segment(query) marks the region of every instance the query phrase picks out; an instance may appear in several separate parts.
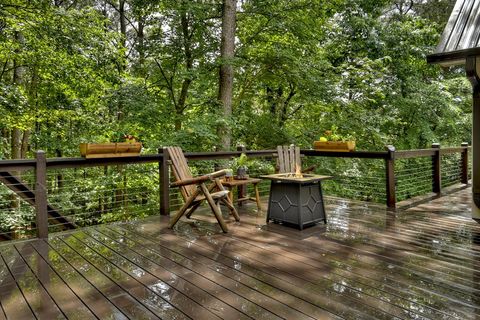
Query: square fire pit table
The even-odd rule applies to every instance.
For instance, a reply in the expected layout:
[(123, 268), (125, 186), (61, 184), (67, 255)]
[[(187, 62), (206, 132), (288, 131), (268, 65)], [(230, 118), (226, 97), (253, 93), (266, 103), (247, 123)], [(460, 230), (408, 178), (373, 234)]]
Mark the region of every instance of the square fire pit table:
[(295, 174), (288, 174), (283, 173), (279, 174), (275, 174), (260, 176), (260, 178), (271, 180), (270, 194), (269, 199), (267, 215), (267, 223), (271, 220), (297, 226), (301, 231), (305, 226), (315, 224), (316, 222), (323, 221), (327, 223), (321, 186), (321, 181), (332, 178), (331, 176), (327, 176), (308, 174), (304, 174), (303, 177), (296, 177)]

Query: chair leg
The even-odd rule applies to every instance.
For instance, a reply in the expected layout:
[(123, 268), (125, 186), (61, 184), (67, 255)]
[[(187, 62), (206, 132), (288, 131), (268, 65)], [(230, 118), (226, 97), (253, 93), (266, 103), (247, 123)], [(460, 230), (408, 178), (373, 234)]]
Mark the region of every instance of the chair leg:
[(174, 226), (187, 210), (192, 203), (193, 201), (198, 195), (200, 191), (198, 188), (185, 202), (185, 203), (173, 218), (170, 222), (169, 227), (170, 229), (174, 227)]
[(194, 204), (186, 214), (186, 216), (189, 220), (191, 217), (191, 216), (196, 209), (200, 206), (201, 202), (197, 202), (199, 203)]
[(239, 215), (237, 211), (233, 205), (229, 198), (224, 198), (220, 200), (227, 206), (230, 211), (230, 212), (234, 217), (237, 222), (241, 221)]
[[(233, 188), (231, 188), (226, 198), (221, 199), (224, 204), (229, 208), (230, 212), (234, 217), (237, 222), (241, 221), (237, 211), (233, 205)], [(224, 186), (222, 185), (220, 180), (219, 179), (215, 179), (215, 182), (219, 190), (226, 190)]]
[(257, 205), (257, 207), (259, 211), (263, 211), (262, 210), (261, 204), (260, 197), (258, 189), (258, 184), (254, 184), (255, 197)]
[(214, 214), (224, 233), (228, 233), (228, 228), (225, 222), (222, 217), (220, 209), (218, 207), (213, 199), (204, 183), (203, 183), (199, 185)]

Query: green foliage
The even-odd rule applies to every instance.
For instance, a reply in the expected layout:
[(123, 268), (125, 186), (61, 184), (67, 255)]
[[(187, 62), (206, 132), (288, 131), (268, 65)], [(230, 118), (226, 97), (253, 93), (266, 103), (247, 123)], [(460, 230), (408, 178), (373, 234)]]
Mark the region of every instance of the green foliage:
[[(49, 156), (78, 156), (78, 143), (113, 141), (118, 133), (127, 133), (140, 138), (147, 153), (154, 153), (163, 145), (178, 145), (187, 151), (212, 151), (219, 141), (216, 129), (220, 123), (232, 129), (233, 144), (244, 144), (250, 149), (263, 149), (293, 143), (307, 148), (328, 128), (336, 128), (340, 137), (356, 139), (357, 149), (382, 150), (387, 143), (399, 149), (424, 148), (437, 141), (444, 145), (458, 145), (471, 140), (471, 89), (461, 67), (443, 71), (426, 63), (426, 55), (433, 52), (454, 1), (450, 0), (412, 1), (409, 7), (403, 1), (343, 0), (285, 0), (239, 1), (234, 66), (233, 116), (227, 120), (220, 115), (217, 101), (221, 14), (221, 1), (126, 0), (123, 22), (116, 2), (91, 0), (69, 1), (44, 1), (9, 0), (0, 2), (0, 110), (2, 114), (0, 148), (1, 158), (12, 158), (21, 147), (24, 157), (32, 157), (31, 150), (45, 149)], [(84, 206), (95, 209), (99, 201), (72, 195), (59, 200), (64, 207)], [(104, 184), (97, 185), (88, 179), (78, 185), (78, 192), (88, 190), (102, 192), (118, 185), (108, 177)], [(85, 224), (129, 216), (128, 211), (118, 211), (83, 217)], [(16, 131), (21, 131), (20, 143), (14, 143), (13, 138)], [(258, 163), (258, 170), (269, 172), (271, 168)], [(345, 175), (348, 166), (336, 163)], [(370, 170), (356, 165), (359, 171)]]
[[(3, 127), (33, 130), (32, 142), (36, 147), (67, 155), (75, 155), (79, 141), (103, 141), (111, 139), (116, 132), (127, 132), (139, 137), (149, 152), (155, 152), (160, 145), (176, 144), (190, 150), (210, 150), (218, 141), (215, 129), (220, 122), (232, 128), (234, 142), (246, 144), (249, 148), (269, 148), (285, 143), (308, 145), (325, 129), (336, 125), (343, 134), (354, 136), (360, 149), (383, 149), (384, 144), (394, 144), (398, 149), (423, 147), (436, 140), (449, 145), (469, 140), (469, 85), (457, 69), (443, 76), (437, 67), (426, 65), (425, 56), (433, 51), (439, 36), (439, 26), (444, 24), (452, 1), (413, 2), (412, 9), (392, 1), (344, 0), (326, 2), (317, 0), (285, 1), (243, 1), (238, 13), (237, 50), (235, 61), (235, 91), (233, 117), (225, 120), (219, 116), (216, 101), (220, 3), (195, 1), (128, 1), (126, 35), (114, 31), (119, 18), (118, 9), (108, 5), (101, 13), (95, 6), (96, 1), (83, 1), (71, 6), (56, 6), (44, 1), (33, 3), (19, 0), (0, 6), (3, 13), (0, 48), (0, 61), (5, 64), (0, 83), (0, 109), (4, 114)], [(14, 68), (20, 63), (25, 67), (22, 84), (11, 83)], [(434, 9), (444, 13), (435, 17), (427, 12)], [(125, 48), (122, 44), (121, 37), (126, 37)], [(24, 39), (18, 40), (19, 32)]]

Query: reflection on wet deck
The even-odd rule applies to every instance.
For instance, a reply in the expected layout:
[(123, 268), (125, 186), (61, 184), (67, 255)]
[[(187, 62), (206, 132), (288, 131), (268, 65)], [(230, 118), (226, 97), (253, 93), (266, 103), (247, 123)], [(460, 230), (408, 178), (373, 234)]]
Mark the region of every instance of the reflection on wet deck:
[(470, 190), (465, 189), (405, 210), (389, 211), (381, 205), (327, 198), (328, 226), (321, 224), (301, 231), (276, 224), (265, 225), (264, 213), (257, 213), (255, 205), (240, 209), (242, 220), (239, 224), (228, 218), (230, 233), (225, 236), (208, 212), (180, 221), (175, 232), (166, 228), (167, 219), (156, 217), (132, 223), (99, 226), (51, 236), (49, 241), (36, 240), (0, 246), (0, 319), (160, 319), (322, 319), (326, 318), (369, 319), (421, 319), (475, 319), (480, 312), (480, 226), (469, 219)]

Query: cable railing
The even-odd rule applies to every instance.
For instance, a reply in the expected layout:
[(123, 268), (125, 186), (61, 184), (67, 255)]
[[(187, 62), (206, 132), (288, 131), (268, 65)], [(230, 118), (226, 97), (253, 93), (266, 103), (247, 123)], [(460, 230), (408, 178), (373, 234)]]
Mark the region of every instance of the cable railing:
[(7, 174), (6, 172), (0, 172), (0, 240), (20, 239), (34, 236), (36, 231), (35, 217), (36, 219), (35, 208), (30, 204), (34, 203), (35, 186), (35, 178), (33, 170), (27, 170), (22, 172), (12, 171)]
[(354, 158), (335, 158), (316, 156), (305, 159), (306, 166), (315, 166), (314, 174), (332, 176), (333, 179), (322, 181), (322, 189), (325, 194), (345, 198), (384, 203), (386, 200), (385, 186), (386, 182), (384, 159)]
[(441, 155), (441, 184), (442, 188), (448, 187), (461, 182), (462, 178), (462, 169), (463, 169), (461, 160), (462, 154), (454, 153), (456, 154), (447, 154)]
[(418, 158), (409, 158), (399, 159), (395, 161), (396, 193), (396, 200), (400, 201), (404, 200), (432, 192), (433, 170), (431, 157), (420, 157)]
[[(46, 159), (44, 152), (36, 152), (36, 159), (0, 161), (0, 240), (45, 237), (48, 233), (111, 222), (138, 219), (157, 214), (167, 215), (181, 206), (183, 201), (179, 188), (171, 188), (172, 177), (169, 172), (169, 156), (160, 149), (158, 154), (129, 157), (118, 157), (94, 159), (76, 158), (58, 158)], [(432, 149), (397, 151), (389, 146), (386, 151), (374, 152), (361, 151), (351, 152), (330, 152), (314, 150), (301, 150), (304, 167), (314, 166), (314, 174), (330, 175), (334, 178), (321, 183), (325, 195), (383, 203), (392, 208), (400, 201), (432, 192), (441, 192), (442, 188), (458, 183), (467, 183), (470, 177), (471, 165), (471, 154), (467, 145), (457, 148), (439, 148), (436, 144)], [(209, 173), (222, 168), (231, 168), (235, 166), (235, 159), (244, 153), (249, 157), (249, 176), (255, 177), (276, 172), (276, 150), (247, 150), (243, 148), (238, 151), (184, 153), (194, 176)], [(259, 194), (266, 197), (269, 193), (270, 182), (265, 180), (258, 184)], [(252, 194), (251, 186), (247, 186), (246, 192)]]
[(400, 151), (395, 153), (394, 173), (395, 195), (396, 197), (395, 202), (430, 193), (441, 193), (442, 189), (459, 183), (467, 184), (471, 176), (471, 154), (469, 145), (465, 143), (459, 148), (440, 148), (440, 144), (433, 144), (431, 149)]
[[(47, 175), (48, 203), (76, 226), (86, 226), (110, 222), (129, 220), (145, 217), (159, 213), (159, 186), (158, 165), (154, 163), (146, 164), (131, 164), (96, 167), (65, 169), (57, 169), (49, 171)], [(57, 223), (49, 217), (49, 231), (61, 229), (63, 227), (61, 223)]]

